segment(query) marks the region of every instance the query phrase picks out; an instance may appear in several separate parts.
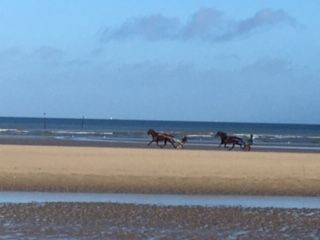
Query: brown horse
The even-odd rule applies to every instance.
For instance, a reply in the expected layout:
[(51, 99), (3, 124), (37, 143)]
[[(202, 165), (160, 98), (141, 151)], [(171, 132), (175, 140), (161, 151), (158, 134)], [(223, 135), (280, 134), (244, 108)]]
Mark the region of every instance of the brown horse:
[(233, 144), (231, 145), (233, 146), (228, 149), (231, 150), (236, 146), (234, 145), (239, 145), (242, 150), (248, 150), (246, 142), (241, 138), (240, 137), (227, 135), (226, 133), (222, 131), (218, 131), (216, 134), (216, 137), (220, 137), (221, 138), (221, 142), (219, 146), (217, 147), (220, 147), (224, 144), (225, 149), (227, 146), (225, 145), (229, 144)]
[[(179, 147), (182, 148), (183, 148), (183, 146), (186, 142), (187, 141), (187, 137), (185, 137), (180, 141), (174, 138), (174, 136), (170, 134), (166, 133), (159, 133), (152, 129), (149, 129), (147, 133), (147, 134), (152, 136), (152, 140), (148, 143), (148, 147), (149, 145), (150, 147), (151, 143), (156, 142), (157, 145), (162, 148), (166, 146), (167, 142), (171, 143), (171, 145), (175, 148)], [(159, 142), (164, 142), (164, 144), (163, 145), (159, 145)]]

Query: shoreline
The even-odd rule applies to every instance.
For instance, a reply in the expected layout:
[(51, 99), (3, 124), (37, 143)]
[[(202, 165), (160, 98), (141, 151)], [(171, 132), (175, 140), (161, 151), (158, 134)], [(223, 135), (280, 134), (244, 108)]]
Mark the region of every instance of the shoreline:
[[(0, 136), (0, 145), (16, 145), (39, 146), (55, 146), (78, 147), (90, 147), (107, 148), (111, 148), (150, 149), (161, 149), (153, 143), (152, 145), (148, 146), (148, 140), (144, 143), (138, 142), (95, 141), (85, 140), (79, 140), (61, 139), (45, 137), (12, 137)], [(252, 145), (251, 152), (263, 152), (296, 153), (320, 153), (320, 148), (302, 147), (296, 146), (297, 147), (285, 146), (282, 147), (277, 145), (271, 146)], [(195, 150), (218, 151), (228, 151), (228, 149), (222, 147), (218, 149), (218, 145), (210, 144), (188, 144), (187, 142), (183, 149), (184, 150)], [(238, 145), (232, 151), (242, 152)], [(172, 145), (168, 144), (164, 149), (172, 149)]]
[(195, 195), (211, 194), (236, 195), (259, 195), (320, 196), (320, 155), (313, 153), (256, 152), (224, 151), (182, 150), (150, 148), (151, 149), (139, 148), (101, 147), (14, 145), (0, 145), (0, 190), (5, 191), (34, 191), (124, 193), (190, 194)]

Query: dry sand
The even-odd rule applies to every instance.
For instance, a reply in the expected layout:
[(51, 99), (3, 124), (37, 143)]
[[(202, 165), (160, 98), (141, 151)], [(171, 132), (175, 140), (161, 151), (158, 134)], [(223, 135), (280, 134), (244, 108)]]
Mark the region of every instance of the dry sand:
[(115, 148), (72, 147), (6, 145), (0, 145), (0, 190), (20, 190), (94, 192), (123, 192), (146, 193), (174, 193), (197, 194), (214, 194), (305, 195), (320, 195), (320, 154), (300, 153), (245, 152), (214, 151), (200, 150), (150, 149)]

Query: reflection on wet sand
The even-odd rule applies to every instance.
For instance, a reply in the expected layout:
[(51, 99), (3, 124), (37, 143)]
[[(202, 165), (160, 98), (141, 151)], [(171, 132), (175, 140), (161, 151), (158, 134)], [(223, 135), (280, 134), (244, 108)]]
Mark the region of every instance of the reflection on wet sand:
[(46, 192), (4, 191), (0, 193), (0, 203), (35, 203), (58, 202), (87, 202), (96, 203), (100, 202), (105, 203), (138, 204), (142, 204), (164, 206), (192, 206), (215, 207), (233, 207), (256, 208), (299, 208), (320, 209), (320, 197), (312, 196), (251, 196), (229, 195), (196, 195), (174, 194), (143, 194), (121, 193), (87, 193), (55, 192)]

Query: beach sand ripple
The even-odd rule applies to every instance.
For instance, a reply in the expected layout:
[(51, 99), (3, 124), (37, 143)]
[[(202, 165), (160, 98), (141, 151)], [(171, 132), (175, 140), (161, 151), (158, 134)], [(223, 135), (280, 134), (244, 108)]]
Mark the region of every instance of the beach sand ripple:
[(309, 209), (241, 208), (234, 207), (220, 208), (192, 207), (176, 207), (143, 205), (100, 203), (53, 203), (39, 204), (32, 203), (28, 204), (0, 204), (0, 239), (60, 239), (64, 238), (73, 239), (320, 239), (320, 209)]

